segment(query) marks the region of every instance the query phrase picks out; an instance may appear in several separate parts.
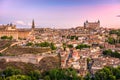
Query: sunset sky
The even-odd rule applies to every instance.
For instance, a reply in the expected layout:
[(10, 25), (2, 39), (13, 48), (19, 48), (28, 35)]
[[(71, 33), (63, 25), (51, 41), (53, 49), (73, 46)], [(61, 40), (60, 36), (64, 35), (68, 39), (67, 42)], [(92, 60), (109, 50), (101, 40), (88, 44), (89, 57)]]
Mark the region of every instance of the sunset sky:
[(34, 18), (37, 27), (43, 27), (60, 28), (68, 28), (72, 27), (83, 26), (84, 21), (88, 20), (88, 21), (92, 22), (100, 20), (101, 22), (101, 26), (103, 27), (107, 27), (120, 28), (120, 0), (0, 0), (0, 24), (7, 24), (11, 22), (17, 25), (17, 27), (23, 27), (27, 28), (31, 27), (32, 18), (33, 20)]

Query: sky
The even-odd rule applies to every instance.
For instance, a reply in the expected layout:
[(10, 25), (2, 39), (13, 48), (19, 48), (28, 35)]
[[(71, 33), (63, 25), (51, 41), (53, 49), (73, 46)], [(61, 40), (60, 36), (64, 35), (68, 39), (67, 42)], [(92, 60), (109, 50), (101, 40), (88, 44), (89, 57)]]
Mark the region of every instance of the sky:
[(90, 22), (94, 22), (100, 20), (101, 24), (101, 27), (107, 27), (116, 28), (120, 28), (120, 0), (0, 0), (0, 24), (5, 24), (12, 23), (17, 25), (17, 27), (22, 28), (30, 28), (32, 23), (33, 18), (37, 27), (41, 28), (41, 27), (60, 28), (70, 28), (72, 27), (83, 26), (83, 23), (87, 20)]

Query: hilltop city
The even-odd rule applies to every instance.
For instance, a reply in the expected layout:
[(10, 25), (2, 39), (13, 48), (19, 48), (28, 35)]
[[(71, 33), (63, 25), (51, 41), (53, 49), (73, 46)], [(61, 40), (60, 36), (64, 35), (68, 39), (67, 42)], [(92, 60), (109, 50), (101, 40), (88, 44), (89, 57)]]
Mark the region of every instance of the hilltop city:
[[(100, 21), (99, 20), (95, 22), (90, 22), (87, 20), (84, 22), (82, 26), (80, 26), (73, 28), (66, 29), (40, 28), (36, 27), (35, 21), (33, 20), (31, 24), (31, 28), (17, 28), (16, 24), (9, 23), (11, 24), (6, 24), (0, 25), (0, 70), (4, 70), (8, 66), (13, 66), (17, 68), (24, 69), (28, 70), (36, 68), (42, 73), (42, 72), (57, 68), (66, 69), (71, 68), (76, 70), (78, 76), (80, 76), (85, 77), (89, 72), (90, 76), (90, 77), (94, 77), (97, 71), (101, 70), (102, 69), (107, 66), (114, 68), (117, 68), (120, 64), (120, 30), (118, 29), (114, 29), (101, 27)], [(32, 68), (25, 67), (24, 65), (27, 65)], [(77, 79), (69, 79), (72, 80), (79, 80)], [(103, 80), (105, 79), (100, 79)]]

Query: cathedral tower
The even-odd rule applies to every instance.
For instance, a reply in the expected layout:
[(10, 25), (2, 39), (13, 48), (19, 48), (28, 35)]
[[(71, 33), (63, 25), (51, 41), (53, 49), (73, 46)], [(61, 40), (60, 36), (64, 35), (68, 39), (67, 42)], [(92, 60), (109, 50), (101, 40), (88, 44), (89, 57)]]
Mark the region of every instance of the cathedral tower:
[(35, 25), (34, 20), (33, 18), (32, 25), (32, 29), (35, 29)]

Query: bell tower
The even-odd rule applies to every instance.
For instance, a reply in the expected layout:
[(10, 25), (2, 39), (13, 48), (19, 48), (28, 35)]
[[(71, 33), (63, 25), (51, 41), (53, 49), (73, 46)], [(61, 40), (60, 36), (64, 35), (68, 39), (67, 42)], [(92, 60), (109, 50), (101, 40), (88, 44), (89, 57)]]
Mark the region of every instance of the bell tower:
[(34, 18), (32, 21), (32, 29), (36, 29), (35, 28)]

